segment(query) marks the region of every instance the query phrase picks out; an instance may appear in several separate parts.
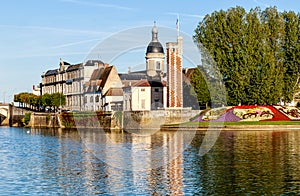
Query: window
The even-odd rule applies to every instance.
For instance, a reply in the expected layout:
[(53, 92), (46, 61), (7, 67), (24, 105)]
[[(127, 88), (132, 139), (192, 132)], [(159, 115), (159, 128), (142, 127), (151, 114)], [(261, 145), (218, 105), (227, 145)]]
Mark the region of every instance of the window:
[(154, 89), (155, 92), (159, 92), (159, 89), (157, 88)]
[(93, 100), (93, 96), (90, 97), (90, 101), (92, 104)]
[(142, 88), (141, 91), (144, 92), (145, 90), (145, 88)]
[(160, 70), (161, 69), (161, 65), (160, 62), (156, 62), (156, 70)]
[(99, 102), (99, 95), (97, 95), (95, 99), (96, 99), (96, 102)]
[(141, 102), (141, 109), (145, 109), (145, 99), (142, 99)]

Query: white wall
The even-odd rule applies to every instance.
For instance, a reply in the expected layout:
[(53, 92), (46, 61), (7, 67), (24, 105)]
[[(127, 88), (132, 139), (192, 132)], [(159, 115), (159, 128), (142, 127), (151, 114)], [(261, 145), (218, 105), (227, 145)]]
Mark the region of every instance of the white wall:
[(168, 102), (167, 97), (167, 87), (165, 87), (167, 86), (163, 87), (163, 102), (164, 108), (167, 108), (167, 100)]
[[(151, 87), (132, 87), (132, 111), (150, 111), (151, 109)], [(144, 101), (144, 105), (143, 103)]]
[(105, 111), (109, 111), (113, 110), (111, 108), (112, 104), (114, 104), (116, 102), (123, 102), (123, 96), (106, 96), (105, 100), (108, 105), (105, 109), (107, 110)]

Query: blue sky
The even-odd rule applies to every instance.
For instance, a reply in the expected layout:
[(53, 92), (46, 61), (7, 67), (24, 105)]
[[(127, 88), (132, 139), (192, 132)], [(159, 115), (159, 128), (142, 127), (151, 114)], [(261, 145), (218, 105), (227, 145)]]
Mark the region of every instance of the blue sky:
[[(276, 6), (280, 11), (287, 10), (300, 11), (300, 4), (297, 0), (280, 1), (268, 0), (270, 1), (258, 0), (220, 0), (205, 1), (187, 0), (181, 1), (159, 0), (146, 1), (138, 0), (29, 0), (24, 1), (18, 0), (2, 0), (0, 8), (0, 58), (1, 62), (0, 66), (1, 70), (0, 85), (0, 102), (6, 101), (11, 101), (14, 93), (25, 91), (31, 91), (32, 84), (37, 84), (41, 81), (40, 74), (49, 69), (53, 69), (58, 67), (60, 57), (71, 63), (78, 63), (83, 61), (91, 49), (98, 43), (112, 35), (123, 30), (137, 27), (153, 25), (153, 21), (157, 21), (157, 25), (176, 29), (175, 26), (178, 12), (180, 19), (180, 30), (192, 36), (198, 22), (202, 20), (203, 16), (217, 10), (230, 8), (238, 5), (243, 7), (247, 10), (258, 6), (263, 9), (269, 6)], [(130, 59), (126, 59), (129, 60), (122, 65), (115, 64), (120, 71), (124, 71), (124, 67), (130, 64)], [(152, 35), (144, 35), (148, 36), (150, 41)]]

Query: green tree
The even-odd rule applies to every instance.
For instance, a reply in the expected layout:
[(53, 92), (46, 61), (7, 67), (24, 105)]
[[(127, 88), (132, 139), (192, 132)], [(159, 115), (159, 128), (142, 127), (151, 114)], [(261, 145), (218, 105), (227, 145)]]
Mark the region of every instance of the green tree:
[(31, 109), (35, 109), (39, 108), (42, 104), (41, 103), (41, 96), (34, 95), (33, 93), (23, 92), (22, 93), (16, 94), (14, 96), (14, 102), (19, 102), (19, 105), (22, 104), (22, 106), (26, 105), (26, 107), (30, 107)]
[(261, 15), (261, 20), (264, 36), (262, 48), (263, 52), (262, 57), (262, 66), (261, 73), (262, 77), (261, 86), (261, 96), (262, 104), (274, 104), (278, 103), (283, 95), (282, 90), (284, 86), (284, 74), (285, 70), (283, 64), (283, 49), (285, 32), (284, 29), (284, 23), (283, 19), (280, 14), (275, 7), (271, 7), (263, 11)]
[(208, 77), (205, 77), (202, 75), (206, 73), (200, 71), (200, 68), (196, 68), (192, 74), (190, 78), (191, 87), (190, 92), (191, 90), (190, 94), (193, 96), (196, 96), (198, 101), (199, 105), (205, 105), (206, 108), (208, 108), (210, 100), (210, 93), (208, 89), (207, 83), (208, 82), (204, 79)]
[(52, 96), (50, 94), (46, 93), (47, 94), (42, 95), (42, 100), (41, 98), (42, 102), (42, 105), (45, 107), (52, 107)]
[(300, 70), (300, 42), (299, 38), (300, 30), (300, 20), (299, 22), (300, 15), (295, 13), (291, 11), (287, 12), (283, 12), (283, 16), (285, 24), (285, 29), (286, 37), (285, 35), (284, 54), (284, 65), (286, 70), (284, 76), (284, 80), (283, 97), (283, 101), (288, 102), (292, 101), (293, 99), (294, 94), (297, 93), (299, 84)]
[(66, 100), (65, 95), (64, 95), (61, 93), (53, 93), (55, 94), (51, 94), (51, 105), (55, 107), (53, 108), (58, 108), (58, 107), (66, 104)]
[(251, 9), (248, 13), (240, 6), (228, 9), (227, 11), (220, 10), (204, 17), (195, 30), (194, 40), (206, 49), (216, 63), (222, 75), (226, 88), (227, 100), (230, 105), (245, 104), (275, 104), (279, 102), (281, 98), (287, 101), (292, 100), (296, 87), (298, 90), (299, 76), (299, 16), (292, 12), (281, 13), (274, 7), (269, 7), (262, 11), (259, 8)]
[(224, 82), (225, 80), (228, 95), (227, 98), (231, 104), (238, 104), (244, 101), (246, 98), (245, 88), (247, 84), (248, 76), (248, 68), (246, 64), (244, 44), (243, 45), (246, 26), (244, 21), (246, 12), (243, 8), (239, 7), (229, 9), (227, 12), (222, 10), (206, 16), (202, 22), (200, 22), (196, 30), (195, 29), (196, 34), (194, 37), (195, 41), (201, 43), (207, 50), (217, 64), (223, 76)]
[(248, 80), (245, 88), (246, 96), (246, 100), (242, 104), (258, 104), (262, 102), (261, 89), (262, 78), (261, 69), (262, 67), (261, 60), (263, 57), (262, 46), (263, 48), (263, 29), (260, 23), (260, 15), (261, 11), (258, 7), (250, 10), (247, 14), (245, 19), (247, 24), (247, 36), (245, 36), (245, 50), (247, 51), (246, 58), (249, 73), (248, 74)]
[(184, 82), (183, 85), (183, 107), (191, 107), (196, 110), (200, 109), (199, 108), (199, 105), (197, 97), (195, 94), (196, 93), (191, 93), (192, 91), (192, 87), (190, 83), (191, 82)]
[(20, 108), (21, 100), (20, 94), (15, 94), (14, 97), (14, 102), (18, 102), (19, 104), (19, 106)]

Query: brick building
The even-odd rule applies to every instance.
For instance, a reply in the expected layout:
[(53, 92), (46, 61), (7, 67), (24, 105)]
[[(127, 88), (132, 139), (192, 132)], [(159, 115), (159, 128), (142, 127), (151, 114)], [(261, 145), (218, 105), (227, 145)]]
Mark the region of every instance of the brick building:
[(167, 96), (168, 98), (167, 103), (167, 107), (170, 108), (182, 108), (183, 106), (183, 95), (182, 76), (183, 78), (182, 71), (182, 64), (183, 42), (183, 38), (180, 36), (177, 37), (177, 42), (170, 42), (166, 43), (166, 49), (167, 57), (166, 55), (167, 69)]

